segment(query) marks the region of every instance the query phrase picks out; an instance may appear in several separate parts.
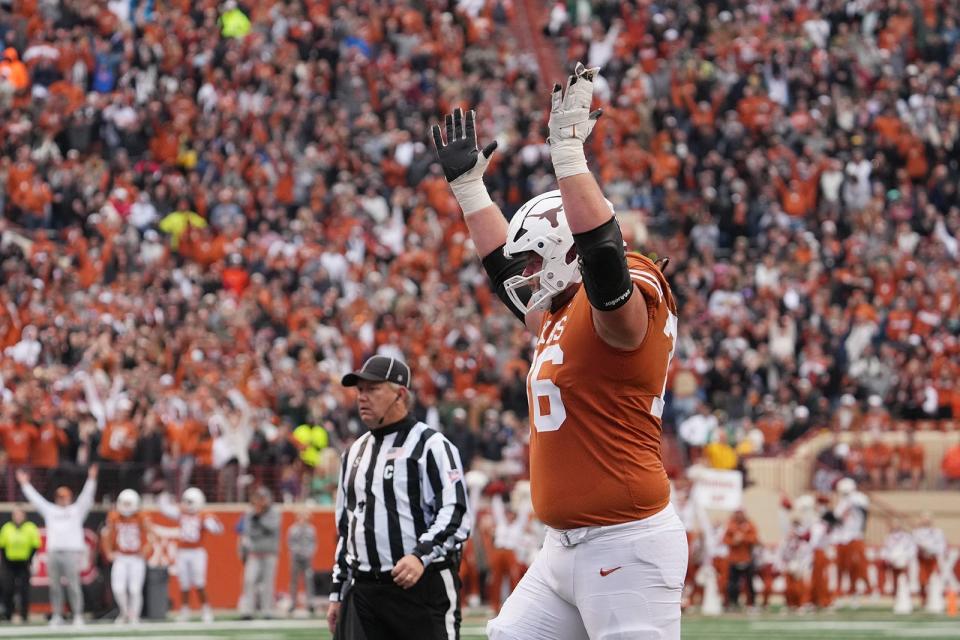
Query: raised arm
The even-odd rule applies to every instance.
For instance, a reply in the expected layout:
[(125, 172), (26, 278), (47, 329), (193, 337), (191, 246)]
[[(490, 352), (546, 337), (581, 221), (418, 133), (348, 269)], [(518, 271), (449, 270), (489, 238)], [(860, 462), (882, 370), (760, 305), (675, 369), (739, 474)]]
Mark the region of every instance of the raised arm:
[(17, 470), (15, 476), (25, 497), (32, 506), (38, 510), (45, 519), (48, 513), (53, 509), (54, 505), (45, 499), (30, 483), (28, 474), (22, 470)]
[(89, 411), (97, 421), (98, 425), (101, 430), (105, 427), (107, 420), (106, 408), (101, 399), (92, 376), (84, 372), (80, 372), (80, 377)]
[[(482, 179), (490, 158), (497, 146), (496, 140), (480, 150), (478, 146), (475, 123), (475, 112), (471, 110), (465, 115), (459, 107), (452, 113), (445, 116), (446, 141), (445, 145), (438, 125), (433, 125), (432, 132), (439, 160), (449, 185), (463, 212), (465, 223), (493, 287), (498, 296), (514, 315), (529, 326), (539, 326), (540, 312), (526, 314), (515, 306), (507, 294), (503, 284), (508, 278), (521, 274), (527, 261), (519, 257), (508, 259), (503, 256), (503, 248), (506, 244), (508, 224), (501, 210), (491, 199)], [(528, 290), (522, 297), (526, 301), (530, 295)]]
[(215, 535), (221, 535), (224, 531), (224, 527), (221, 521), (213, 515), (208, 514), (203, 517), (203, 526), (205, 530)]
[(593, 81), (600, 68), (587, 69), (578, 62), (573, 75), (569, 77), (566, 93), (555, 83), (551, 98), (549, 147), (562, 198), (565, 215), (573, 235), (580, 262), (584, 288), (591, 306), (598, 335), (611, 346), (622, 349), (634, 349), (640, 345), (646, 334), (648, 317), (644, 295), (633, 295), (636, 288), (627, 265), (623, 237), (612, 210), (588, 168), (583, 145), (603, 111), (590, 111), (593, 94)]
[(98, 466), (94, 464), (89, 466), (87, 479), (75, 503), (78, 509), (83, 512), (84, 516), (88, 513), (93, 506), (96, 492), (98, 473)]
[(703, 505), (691, 494), (690, 501), (692, 502), (697, 525), (702, 537), (704, 552), (708, 557), (713, 558), (722, 542), (719, 538), (716, 530), (713, 526)]
[(157, 505), (160, 512), (166, 518), (173, 520), (178, 520), (180, 516), (180, 511), (177, 505), (174, 504), (168, 493), (161, 493), (158, 499)]
[(792, 528), (791, 523), (791, 516), (793, 508), (793, 503), (785, 493), (781, 497), (780, 507), (778, 510), (778, 521), (782, 536), (786, 537)]
[(491, 512), (495, 525), (499, 527), (507, 524), (506, 511), (503, 499), (500, 494), (495, 494), (491, 500)]

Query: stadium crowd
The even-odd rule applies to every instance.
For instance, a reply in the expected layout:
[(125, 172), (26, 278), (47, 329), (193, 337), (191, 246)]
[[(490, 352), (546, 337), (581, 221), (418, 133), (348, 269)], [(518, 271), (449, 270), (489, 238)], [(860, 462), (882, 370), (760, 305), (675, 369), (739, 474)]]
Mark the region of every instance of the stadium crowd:
[[(608, 195), (623, 208), (643, 210), (651, 235), (647, 245), (678, 260), (672, 279), (680, 302), (682, 323), (673, 381), (675, 418), (692, 413), (698, 399), (707, 401), (707, 412), (723, 411), (722, 425), (753, 425), (762, 431), (765, 450), (794, 440), (814, 426), (887, 430), (891, 419), (940, 419), (960, 416), (960, 396), (954, 388), (958, 362), (958, 270), (960, 227), (958, 94), (958, 8), (933, 2), (822, 2), (791, 3), (597, 2), (592, 15), (569, 14), (560, 2), (553, 9), (547, 29), (570, 61), (585, 58), (604, 69), (608, 100), (594, 143)], [(686, 441), (700, 447), (711, 440), (709, 430), (696, 429)]]
[[(5, 218), (0, 221), (0, 415), (7, 497), (13, 497), (12, 468), (23, 465), (63, 472), (99, 459), (105, 492), (132, 485), (149, 493), (167, 483), (176, 493), (203, 476), (211, 499), (238, 499), (246, 483), (266, 480), (284, 497), (329, 503), (336, 480), (337, 450), (361, 430), (338, 378), (373, 352), (402, 354), (413, 366), (420, 413), (446, 429), (466, 460), (523, 473), (528, 341), (491, 293), (429, 144), (427, 127), (461, 100), (477, 110), (480, 129), (501, 144), (487, 183), (508, 215), (529, 197), (553, 187), (544, 137), (548, 85), (512, 29), (506, 1), (294, 2), (84, 2), (51, 2), (18, 2), (0, 15), (4, 60), (0, 65), (0, 195)], [(632, 246), (667, 256), (681, 319), (664, 423), (692, 455), (714, 442), (744, 453), (775, 452), (813, 428), (881, 430), (896, 420), (960, 418), (958, 282), (960, 9), (949, 3), (890, 0), (786, 2), (665, 2), (556, 3), (543, 30), (566, 57), (602, 66), (603, 116), (591, 140), (599, 174)]]

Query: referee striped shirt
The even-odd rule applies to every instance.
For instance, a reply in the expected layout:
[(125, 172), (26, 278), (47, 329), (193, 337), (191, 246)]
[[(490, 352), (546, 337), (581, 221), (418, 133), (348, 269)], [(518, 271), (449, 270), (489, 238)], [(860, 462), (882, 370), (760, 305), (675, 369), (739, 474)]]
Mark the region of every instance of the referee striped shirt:
[(368, 432), (355, 441), (341, 457), (341, 468), (336, 504), (338, 539), (330, 599), (337, 602), (349, 569), (364, 572), (388, 572), (405, 554), (416, 554), (426, 566), (449, 559), (469, 536), (471, 520), (459, 451), (441, 434), (409, 416), (396, 423)]

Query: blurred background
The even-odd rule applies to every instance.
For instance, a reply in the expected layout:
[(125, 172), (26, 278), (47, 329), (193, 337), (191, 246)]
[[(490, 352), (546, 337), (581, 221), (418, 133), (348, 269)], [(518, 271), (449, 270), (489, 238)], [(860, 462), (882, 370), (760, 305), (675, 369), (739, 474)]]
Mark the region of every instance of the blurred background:
[[(663, 447), (666, 466), (682, 497), (699, 485), (708, 523), (689, 521), (693, 537), (742, 505), (759, 530), (759, 547), (776, 548), (785, 537), (777, 505), (803, 494), (819, 495), (829, 511), (838, 479), (849, 477), (871, 498), (865, 538), (877, 556), (893, 521), (919, 526), (924, 511), (947, 533), (940, 574), (953, 581), (960, 530), (960, 267), (960, 5), (929, 0), (651, 1), (414, 0), (372, 1), (3, 0), (0, 7), (0, 488), (3, 501), (21, 501), (13, 470), (27, 468), (42, 494), (63, 483), (78, 489), (91, 462), (102, 463), (98, 500), (108, 503), (122, 488), (135, 488), (150, 506), (157, 494), (199, 486), (210, 502), (243, 503), (254, 487), (267, 486), (279, 502), (316, 508), (323, 544), (329, 543), (340, 452), (363, 431), (351, 396), (338, 379), (373, 353), (402, 355), (412, 365), (419, 417), (450, 436), (475, 474), (483, 519), (494, 496), (510, 496), (526, 477), (528, 336), (492, 294), (428, 139), (429, 126), (456, 106), (476, 109), (480, 139), (500, 141), (486, 184), (506, 214), (555, 185), (545, 142), (547, 91), (577, 61), (603, 68), (596, 93), (605, 112), (590, 140), (588, 155), (632, 249), (672, 258), (668, 271), (681, 319), (664, 411)], [(488, 603), (495, 579), (488, 561), (475, 596)], [(877, 580), (874, 569), (870, 590), (891, 595)], [(521, 571), (522, 558), (500, 572)]]

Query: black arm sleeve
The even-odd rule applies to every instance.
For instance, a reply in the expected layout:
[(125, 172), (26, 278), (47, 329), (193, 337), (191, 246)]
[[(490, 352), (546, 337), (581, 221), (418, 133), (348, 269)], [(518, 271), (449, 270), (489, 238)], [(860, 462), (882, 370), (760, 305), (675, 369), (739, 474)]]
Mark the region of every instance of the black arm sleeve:
[[(503, 251), (505, 243), (494, 250), (482, 259), (482, 264), (490, 279), (492, 287), (499, 298), (507, 307), (521, 322), (525, 321), (524, 312), (515, 306), (508, 295), (504, 286), (505, 281), (511, 277), (521, 274), (525, 267), (525, 260), (519, 257), (505, 258)], [(525, 304), (531, 296), (530, 288), (525, 288), (518, 293)]]
[(627, 264), (621, 231), (615, 217), (591, 230), (574, 235), (574, 241), (580, 261), (581, 272), (587, 297), (592, 307), (600, 311), (612, 311), (624, 305), (630, 298), (634, 289)]

